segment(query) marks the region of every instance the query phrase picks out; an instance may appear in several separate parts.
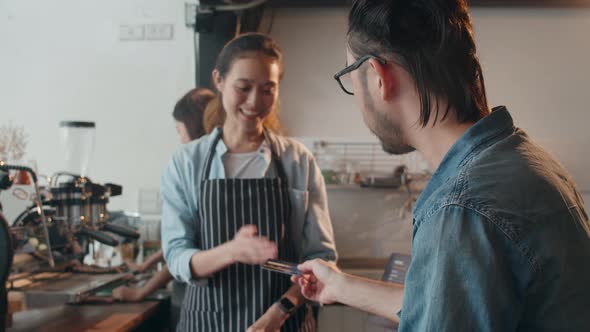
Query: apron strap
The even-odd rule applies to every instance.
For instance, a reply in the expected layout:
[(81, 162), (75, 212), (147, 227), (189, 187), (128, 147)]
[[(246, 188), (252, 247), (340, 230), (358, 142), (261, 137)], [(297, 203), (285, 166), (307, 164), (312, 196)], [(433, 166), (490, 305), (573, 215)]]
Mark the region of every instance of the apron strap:
[(215, 138), (214, 136), (213, 142), (208, 151), (205, 164), (205, 167), (202, 173), (202, 182), (210, 177), (209, 176), (212, 162), (214, 153), (217, 145), (220, 139), (221, 139), (222, 133), (221, 128), (216, 129), (217, 132)]
[(274, 161), (274, 165), (277, 171), (279, 179), (280, 179), (282, 184), (287, 188), (289, 187), (288, 180), (284, 166), (279, 157), (272, 138), (272, 134), (265, 128), (264, 132), (265, 134), (265, 138), (269, 144), (271, 151), (272, 160)]
[[(288, 188), (288, 178), (282, 163), (275, 150), (273, 142), (267, 129), (265, 127), (264, 133), (265, 139), (269, 144), (271, 151), (271, 155), (273, 163), (277, 171), (279, 178), (284, 185)], [(207, 154), (206, 160), (205, 167), (202, 173), (201, 185), (201, 189), (202, 189), (204, 181), (208, 179), (209, 177), (214, 154), (217, 145), (222, 136), (222, 128), (220, 127), (216, 129), (217, 133), (209, 150)]]

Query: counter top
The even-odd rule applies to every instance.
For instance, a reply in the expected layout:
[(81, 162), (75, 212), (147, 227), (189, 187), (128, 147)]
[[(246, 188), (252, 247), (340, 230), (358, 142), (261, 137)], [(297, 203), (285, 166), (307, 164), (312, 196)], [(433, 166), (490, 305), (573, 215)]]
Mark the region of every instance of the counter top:
[[(94, 332), (118, 332), (129, 331), (145, 325), (150, 321), (150, 331), (157, 331), (151, 321), (158, 322), (163, 329), (168, 326), (161, 324), (168, 324), (161, 318), (167, 316), (157, 314), (161, 311), (168, 313), (169, 300), (164, 301), (147, 301), (135, 303), (92, 304), (72, 305), (65, 305), (19, 312), (14, 314), (12, 327), (5, 331), (10, 332), (32, 331), (43, 332), (77, 332), (81, 331)], [(154, 317), (160, 319), (152, 319)]]

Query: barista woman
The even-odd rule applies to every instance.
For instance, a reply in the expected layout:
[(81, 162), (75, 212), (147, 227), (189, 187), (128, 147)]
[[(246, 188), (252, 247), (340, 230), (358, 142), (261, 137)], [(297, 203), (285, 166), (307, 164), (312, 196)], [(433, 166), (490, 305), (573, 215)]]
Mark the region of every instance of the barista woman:
[(315, 331), (315, 322), (309, 306), (301, 295), (297, 285), (291, 283), (288, 276), (266, 271), (257, 266), (272, 258), (295, 262), (316, 258), (334, 261), (336, 256), (324, 182), (319, 169), (310, 152), (302, 145), (280, 135), (280, 124), (277, 115), (279, 84), (283, 71), (282, 53), (271, 37), (260, 34), (244, 34), (229, 42), (219, 54), (212, 78), (219, 94), (208, 104), (205, 116), (205, 128), (214, 128), (210, 134), (180, 148), (174, 155), (162, 179), (163, 216), (162, 225), (163, 247), (166, 261), (173, 276), (188, 283), (177, 331)]

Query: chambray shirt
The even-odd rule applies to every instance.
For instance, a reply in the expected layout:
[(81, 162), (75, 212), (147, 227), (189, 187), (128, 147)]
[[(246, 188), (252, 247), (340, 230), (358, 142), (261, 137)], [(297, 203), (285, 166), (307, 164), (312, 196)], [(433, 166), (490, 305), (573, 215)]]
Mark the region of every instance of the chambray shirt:
[(452, 146), (416, 203), (414, 214), (412, 261), (406, 277), (403, 307), (400, 313), (400, 331), (590, 331), (590, 239), (588, 233), (588, 220), (582, 199), (569, 175), (551, 156), (535, 143), (520, 129), (514, 127), (512, 119), (505, 107), (496, 107), (492, 113), (475, 124)]
[[(186, 282), (193, 282), (190, 266), (190, 260), (193, 254), (200, 250), (196, 235), (201, 223), (199, 212), (200, 183), (208, 152), (219, 129), (212, 133), (180, 147), (174, 154), (161, 179), (161, 193), (163, 204), (161, 232), (164, 257), (174, 278)], [(320, 170), (313, 156), (305, 146), (290, 139), (268, 133), (269, 145), (262, 145), (261, 155), (267, 163), (271, 163), (271, 154), (269, 149), (271, 145), (282, 163), (289, 183), (289, 194), (292, 205), (292, 213), (291, 220), (287, 222), (293, 241), (297, 245), (295, 249), (301, 261), (317, 258), (335, 262), (337, 256), (334, 243), (333, 231), (329, 214), (325, 184)], [(226, 179), (223, 157), (228, 150), (221, 139), (215, 149), (209, 179)], [(276, 171), (271, 165), (265, 177), (273, 177)]]

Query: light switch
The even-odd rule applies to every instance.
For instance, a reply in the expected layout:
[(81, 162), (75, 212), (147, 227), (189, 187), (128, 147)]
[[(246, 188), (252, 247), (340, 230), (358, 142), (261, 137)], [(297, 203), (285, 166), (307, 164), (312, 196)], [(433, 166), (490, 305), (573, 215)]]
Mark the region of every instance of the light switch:
[(145, 24), (146, 36), (146, 40), (172, 40), (173, 38), (174, 24)]

